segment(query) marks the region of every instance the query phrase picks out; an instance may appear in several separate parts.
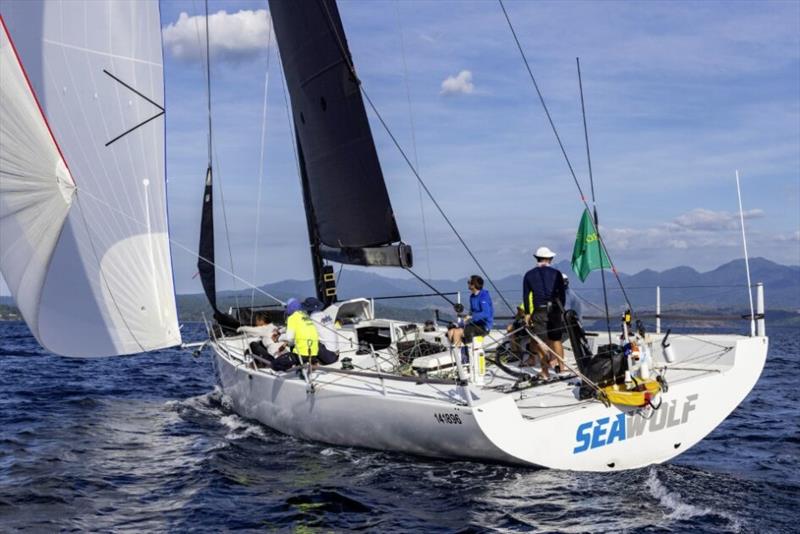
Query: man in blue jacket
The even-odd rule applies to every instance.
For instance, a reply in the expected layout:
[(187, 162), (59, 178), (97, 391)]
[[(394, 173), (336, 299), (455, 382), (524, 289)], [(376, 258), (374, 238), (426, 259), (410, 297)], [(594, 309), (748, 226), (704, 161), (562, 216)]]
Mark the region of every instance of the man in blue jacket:
[[(537, 261), (537, 266), (527, 272), (524, 277), (523, 284), (523, 303), (525, 307), (526, 318), (532, 333), (544, 341), (551, 350), (563, 358), (563, 348), (561, 340), (563, 326), (561, 316), (565, 301), (565, 289), (563, 276), (561, 272), (551, 266), (555, 254), (547, 247), (539, 247), (534, 254)], [(539, 347), (539, 352), (541, 359), (542, 374), (545, 378), (549, 377), (551, 353), (543, 347)], [(557, 373), (560, 366), (556, 361)]]
[(493, 317), (494, 313), (492, 300), (488, 291), (483, 289), (484, 281), (479, 275), (472, 275), (468, 281), (468, 287), (470, 291), (470, 313), (464, 319), (464, 328), (453, 327), (448, 332), (448, 336), (453, 344), (457, 346), (461, 344), (462, 339), (467, 342), (471, 342), (474, 337), (483, 336), (487, 335), (493, 326)]

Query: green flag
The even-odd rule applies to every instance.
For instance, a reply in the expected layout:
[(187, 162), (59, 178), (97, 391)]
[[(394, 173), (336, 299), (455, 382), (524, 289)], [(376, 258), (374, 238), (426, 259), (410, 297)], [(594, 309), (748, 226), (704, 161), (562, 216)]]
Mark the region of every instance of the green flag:
[(578, 276), (583, 283), (591, 271), (604, 268), (611, 268), (611, 264), (598, 238), (597, 232), (591, 216), (588, 209), (585, 209), (580, 221), (573, 252), (572, 259), (572, 266), (573, 270)]

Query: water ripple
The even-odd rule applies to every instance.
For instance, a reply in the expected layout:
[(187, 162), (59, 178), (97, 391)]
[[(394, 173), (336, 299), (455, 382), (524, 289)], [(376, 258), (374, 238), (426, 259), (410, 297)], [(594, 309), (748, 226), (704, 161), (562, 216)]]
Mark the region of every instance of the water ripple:
[[(800, 430), (796, 408), (800, 392), (794, 384), (800, 349), (795, 331), (773, 329), (770, 355), (762, 379), (742, 406), (709, 437), (670, 464), (614, 474), (574, 473), (462, 462), (446, 462), (392, 453), (320, 445), (285, 436), (232, 413), (229, 401), (216, 386), (210, 359), (174, 350), (112, 359), (78, 360), (55, 357), (41, 350), (21, 323), (0, 323), (0, 530), (153, 531), (299, 530), (303, 531), (548, 532), (628, 531), (633, 532), (792, 532), (800, 520), (796, 496), (800, 491)], [(188, 324), (185, 338), (200, 337), (201, 327)]]

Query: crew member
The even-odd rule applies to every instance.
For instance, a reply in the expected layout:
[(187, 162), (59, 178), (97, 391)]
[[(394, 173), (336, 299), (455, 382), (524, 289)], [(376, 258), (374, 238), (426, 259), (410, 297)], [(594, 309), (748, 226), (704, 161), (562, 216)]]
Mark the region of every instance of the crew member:
[[(525, 306), (526, 321), (531, 327), (532, 333), (545, 342), (548, 348), (563, 359), (563, 349), (561, 338), (563, 328), (562, 312), (565, 301), (565, 294), (563, 274), (551, 265), (555, 254), (547, 246), (538, 247), (534, 255), (538, 265), (526, 273), (523, 280), (523, 302)], [(543, 377), (549, 378), (551, 354), (545, 347), (539, 346), (538, 350), (541, 357)], [(556, 372), (560, 372), (560, 363), (556, 361)]]
[(510, 352), (516, 356), (521, 363), (529, 365), (533, 362), (529, 361), (527, 348), (528, 342), (528, 336), (524, 329), (526, 325), (525, 318), (525, 306), (521, 302), (517, 307), (513, 322), (508, 325), (506, 330), (510, 337)]
[(269, 362), (273, 361), (275, 357), (279, 355), (281, 344), (277, 343), (273, 340), (273, 335), (277, 330), (277, 326), (273, 324), (269, 317), (264, 312), (257, 312), (254, 316), (254, 326), (241, 326), (237, 328), (237, 332), (253, 336), (257, 336), (261, 338), (259, 341), (254, 341), (250, 343), (250, 349), (253, 354), (258, 356)]
[(314, 324), (317, 330), (319, 338), (319, 350), (317, 358), (321, 364), (328, 365), (336, 362), (339, 358), (339, 344), (341, 333), (338, 331), (341, 327), (328, 312), (324, 311), (324, 304), (314, 297), (309, 297), (303, 301), (302, 308), (308, 315)]
[(492, 300), (488, 291), (483, 289), (484, 281), (479, 275), (472, 275), (468, 281), (468, 286), (470, 293), (470, 313), (464, 319), (464, 327), (451, 327), (448, 331), (448, 337), (453, 345), (457, 346), (461, 345), (462, 339), (467, 342), (471, 342), (474, 337), (487, 335), (493, 326), (494, 313)]
[[(319, 338), (317, 330), (313, 322), (302, 309), (301, 304), (298, 299), (292, 298), (287, 301), (286, 313), (287, 317), (286, 330), (278, 339), (279, 342), (285, 342), (292, 347), (293, 364), (304, 363), (310, 359), (316, 358), (319, 352)], [(279, 367), (285, 367), (288, 361), (279, 363)], [(273, 369), (282, 370), (277, 368), (278, 361), (273, 363)]]

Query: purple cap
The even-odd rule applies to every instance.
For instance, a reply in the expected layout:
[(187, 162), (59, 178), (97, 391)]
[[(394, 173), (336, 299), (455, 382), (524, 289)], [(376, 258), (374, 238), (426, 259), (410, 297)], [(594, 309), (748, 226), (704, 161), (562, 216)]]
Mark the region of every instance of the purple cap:
[(299, 300), (295, 298), (291, 298), (287, 301), (286, 308), (286, 312), (287, 316), (289, 316), (301, 309), (301, 304)]

